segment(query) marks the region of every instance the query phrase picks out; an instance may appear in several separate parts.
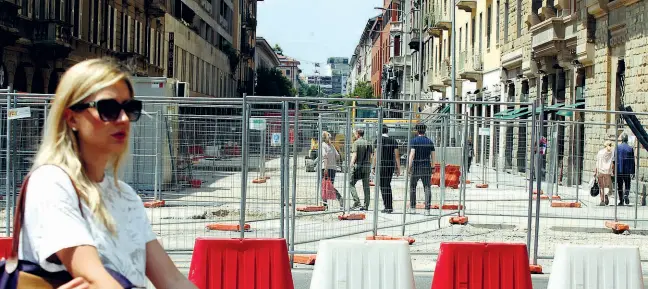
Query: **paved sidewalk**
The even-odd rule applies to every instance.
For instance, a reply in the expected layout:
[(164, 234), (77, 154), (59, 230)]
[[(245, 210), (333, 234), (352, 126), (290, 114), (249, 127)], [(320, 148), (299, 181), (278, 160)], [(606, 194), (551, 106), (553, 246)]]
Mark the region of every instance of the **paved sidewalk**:
[[(294, 289), (309, 289), (312, 272), (312, 270), (301, 270), (297, 269), (293, 271)], [(415, 279), (416, 289), (430, 289), (432, 280), (433, 273), (415, 273)], [(549, 275), (532, 275), (533, 289), (546, 289), (548, 283)]]

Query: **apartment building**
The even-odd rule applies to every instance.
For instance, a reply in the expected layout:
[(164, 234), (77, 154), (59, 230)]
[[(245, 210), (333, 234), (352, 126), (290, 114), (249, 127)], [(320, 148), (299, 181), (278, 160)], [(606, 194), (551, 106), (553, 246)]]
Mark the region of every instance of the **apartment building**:
[[(423, 38), (423, 54), (427, 87), (449, 99), (451, 82), (451, 33), (455, 33), (456, 73), (456, 88), (455, 99), (470, 100), (499, 101), (502, 105), (464, 105), (455, 107), (455, 111), (466, 116), (492, 119), (471, 126), (468, 137), (472, 137), (478, 162), (482, 157), (489, 165), (515, 173), (528, 174), (529, 152), (531, 145), (529, 120), (533, 115), (570, 124), (546, 128), (543, 133), (545, 137), (555, 139), (560, 182), (567, 185), (580, 182), (580, 167), (589, 172), (593, 171), (595, 156), (604, 140), (615, 140), (620, 133), (616, 128), (614, 114), (558, 111), (561, 107), (609, 110), (618, 110), (620, 105), (632, 106), (634, 111), (643, 111), (647, 108), (642, 94), (647, 88), (645, 62), (648, 52), (646, 47), (648, 26), (639, 21), (648, 9), (648, 2), (632, 0), (598, 1), (574, 0), (545, 1), (539, 0), (515, 0), (459, 1), (453, 6), (451, 1), (431, 0), (422, 2), (428, 38)], [(504, 102), (528, 102), (541, 99), (546, 109), (533, 111), (526, 105), (505, 105)], [(456, 14), (456, 28), (451, 32), (451, 11), (454, 7)], [(478, 134), (479, 128), (489, 128), (490, 133), (486, 136)], [(585, 125), (589, 122), (610, 124), (606, 126)]]
[(30, 1), (2, 0), (0, 4), (0, 61), (0, 87), (11, 86), (18, 91), (36, 93), (53, 93), (63, 72), (74, 64), (89, 58), (109, 56), (119, 59), (128, 65), (136, 76), (162, 76), (164, 71), (164, 62), (165, 29), (164, 16), (167, 8), (165, 1), (111, 1), (99, 0), (95, 1), (83, 0), (34, 0)]
[(293, 87), (298, 90), (300, 86), (299, 81), (299, 74), (302, 72), (299, 68), (300, 62), (297, 60), (290, 57), (279, 54), (278, 56), (280, 63), (278, 68), (286, 78), (287, 78), (293, 83)]
[(211, 3), (205, 1), (201, 2), (190, 0), (174, 0), (174, 5), (169, 8), (164, 20), (167, 28), (166, 47), (167, 57), (165, 63), (165, 73), (166, 77), (178, 79), (189, 83), (190, 96), (211, 97), (235, 97), (237, 90), (237, 85), (234, 70), (230, 58), (237, 59), (236, 50), (233, 43), (234, 19), (233, 8), (230, 1), (216, 0)]
[(351, 69), (349, 78), (347, 82), (347, 89), (348, 93), (352, 93), (355, 89), (356, 85), (361, 82), (371, 82), (372, 64), (373, 57), (372, 59), (371, 53), (373, 44), (373, 39), (369, 36), (372, 34), (371, 30), (374, 26), (376, 21), (378, 20), (378, 16), (369, 19), (366, 24), (359, 41), (355, 48), (354, 53), (351, 58), (349, 64)]
[(256, 42), (256, 46), (258, 48), (255, 54), (255, 61), (256, 69), (262, 68), (271, 69), (275, 69), (281, 64), (278, 57), (273, 48), (264, 37), (257, 37)]

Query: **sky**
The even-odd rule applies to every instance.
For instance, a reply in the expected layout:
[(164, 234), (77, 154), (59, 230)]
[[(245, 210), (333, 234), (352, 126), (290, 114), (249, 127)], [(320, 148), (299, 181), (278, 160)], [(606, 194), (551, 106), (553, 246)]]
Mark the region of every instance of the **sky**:
[(301, 61), (300, 67), (306, 75), (314, 73), (314, 63), (319, 62), (323, 68), (328, 57), (351, 57), (367, 22), (371, 18), (381, 13), (381, 11), (373, 8), (382, 6), (382, 0), (264, 0), (258, 2), (257, 19), (257, 36), (264, 37), (273, 46), (279, 43), (285, 55)]

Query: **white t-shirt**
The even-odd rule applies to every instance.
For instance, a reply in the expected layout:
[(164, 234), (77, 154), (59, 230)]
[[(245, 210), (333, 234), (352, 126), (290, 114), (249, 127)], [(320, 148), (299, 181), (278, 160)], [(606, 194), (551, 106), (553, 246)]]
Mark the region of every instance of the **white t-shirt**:
[(103, 265), (122, 274), (137, 286), (146, 286), (146, 243), (157, 238), (153, 232), (141, 199), (130, 186), (120, 181), (117, 189), (112, 177), (106, 176), (99, 185), (105, 205), (115, 222), (117, 235), (113, 236), (91, 213), (86, 203), (82, 201), (83, 216), (78, 208), (79, 200), (71, 181), (66, 173), (57, 166), (47, 165), (38, 168), (32, 173), (27, 188), (24, 212), (24, 218), (19, 251), (19, 259), (37, 263), (44, 269), (51, 272), (65, 271), (65, 266), (47, 262), (46, 259), (62, 249), (83, 245), (96, 246)]

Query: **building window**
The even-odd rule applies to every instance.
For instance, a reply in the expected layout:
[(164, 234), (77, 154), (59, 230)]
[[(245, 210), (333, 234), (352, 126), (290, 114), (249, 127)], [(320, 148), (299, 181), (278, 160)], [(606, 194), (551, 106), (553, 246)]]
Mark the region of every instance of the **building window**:
[(134, 37), (134, 52), (140, 54), (141, 54), (140, 47), (140, 30), (141, 32), (140, 22), (137, 20), (134, 21), (135, 25)]
[[(492, 11), (492, 7), (490, 4), (487, 9), (487, 15), (486, 32), (487, 48), (490, 48), (491, 35), (491, 31)], [(480, 26), (481, 24), (481, 15), (480, 17)]]
[(500, 2), (501, 1), (497, 0), (496, 5), (497, 5), (495, 10), (496, 16), (496, 24), (495, 28), (496, 36), (496, 43), (499, 44), (500, 42), (500, 29), (499, 31), (500, 25)]
[(481, 53), (482, 51), (483, 27), (483, 17), (482, 13), (480, 13), (479, 18), (479, 49), (478, 53), (482, 54)]
[[(473, 17), (471, 21), (471, 47), (474, 54), (475, 46), (475, 42), (476, 36), (475, 38), (476, 32), (476, 19)], [(482, 14), (480, 12), (480, 21), (482, 16)], [(481, 21), (480, 22), (481, 24)], [(481, 36), (481, 33), (480, 34)]]
[(292, 75), (290, 73), (291, 71), (290, 70), (286, 70), (286, 75), (288, 76)]

